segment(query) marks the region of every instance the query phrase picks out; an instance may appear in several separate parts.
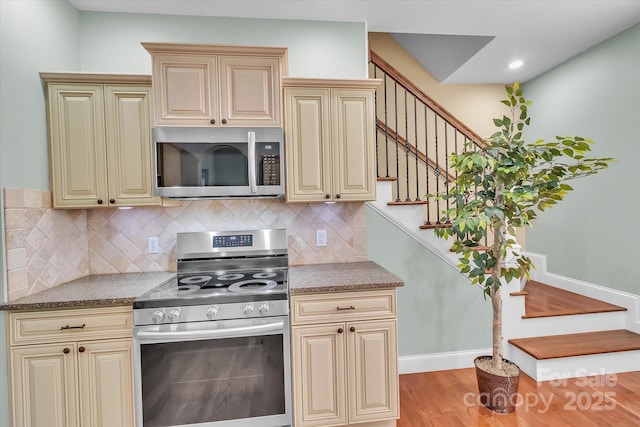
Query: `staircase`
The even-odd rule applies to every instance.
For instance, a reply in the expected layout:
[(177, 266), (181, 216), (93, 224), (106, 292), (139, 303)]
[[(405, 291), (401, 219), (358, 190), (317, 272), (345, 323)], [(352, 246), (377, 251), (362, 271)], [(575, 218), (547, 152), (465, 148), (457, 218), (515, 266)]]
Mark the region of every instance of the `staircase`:
[[(538, 381), (640, 370), (640, 297), (547, 273), (545, 256), (528, 254), (537, 267), (533, 279), (523, 286), (515, 280), (503, 288), (505, 356), (520, 366), (523, 371)], [(480, 138), (406, 79), (388, 63), (371, 51), (370, 77), (383, 78), (383, 84), (376, 95), (378, 172), (377, 201), (369, 203), (371, 207), (444, 261), (457, 266), (457, 256), (449, 251), (451, 243), (435, 237), (432, 228), (449, 226), (446, 220), (438, 215), (446, 206), (431, 202), (425, 195), (447, 190), (456, 178), (447, 163), (447, 153), (481, 148)]]

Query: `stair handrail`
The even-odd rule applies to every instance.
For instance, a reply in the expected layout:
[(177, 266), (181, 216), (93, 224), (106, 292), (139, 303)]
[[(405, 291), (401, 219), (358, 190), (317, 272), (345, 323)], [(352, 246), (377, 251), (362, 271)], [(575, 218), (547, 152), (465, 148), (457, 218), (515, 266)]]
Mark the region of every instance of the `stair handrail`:
[(369, 50), (369, 61), (374, 64), (418, 99), (426, 105), (444, 120), (459, 131), (467, 138), (479, 147), (483, 147), (482, 138), (438, 103), (426, 94), (412, 82), (390, 64), (372, 50)]

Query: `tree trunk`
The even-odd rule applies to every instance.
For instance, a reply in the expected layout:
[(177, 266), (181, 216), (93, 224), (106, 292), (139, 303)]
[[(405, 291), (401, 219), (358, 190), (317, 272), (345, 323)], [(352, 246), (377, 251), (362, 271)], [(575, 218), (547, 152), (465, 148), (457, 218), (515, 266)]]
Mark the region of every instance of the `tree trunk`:
[(500, 290), (501, 286), (500, 280), (503, 259), (501, 250), (501, 241), (503, 240), (502, 227), (496, 227), (494, 230), (493, 252), (496, 257), (496, 265), (493, 269), (492, 273), (492, 277), (494, 281), (491, 296), (493, 312), (493, 329), (492, 366), (496, 369), (502, 369), (503, 346), (502, 325), (502, 303)]

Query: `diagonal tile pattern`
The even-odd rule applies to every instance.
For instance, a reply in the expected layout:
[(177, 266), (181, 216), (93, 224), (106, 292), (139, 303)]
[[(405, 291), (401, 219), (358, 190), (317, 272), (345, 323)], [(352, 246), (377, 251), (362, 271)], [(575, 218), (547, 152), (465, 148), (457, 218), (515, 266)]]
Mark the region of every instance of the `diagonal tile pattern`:
[[(52, 287), (85, 275), (148, 271), (176, 271), (175, 244), (176, 233), (185, 231), (234, 230), (273, 228), (286, 228), (288, 232), (289, 255), (291, 265), (336, 262), (366, 261), (366, 220), (364, 203), (308, 204), (286, 204), (283, 200), (269, 199), (180, 201), (177, 206), (136, 208), (130, 210), (106, 209), (84, 210), (55, 210), (51, 208), (51, 193), (47, 191), (12, 189), (4, 189), (9, 301)], [(159, 236), (160, 254), (147, 254), (147, 237)], [(318, 228), (327, 230), (328, 247), (315, 246), (315, 232)]]
[(8, 297), (9, 301), (85, 276), (89, 273), (89, 265), (87, 231), (87, 216), (84, 210), (55, 210), (51, 208), (51, 193), (47, 191), (4, 189), (6, 251), (7, 261)]

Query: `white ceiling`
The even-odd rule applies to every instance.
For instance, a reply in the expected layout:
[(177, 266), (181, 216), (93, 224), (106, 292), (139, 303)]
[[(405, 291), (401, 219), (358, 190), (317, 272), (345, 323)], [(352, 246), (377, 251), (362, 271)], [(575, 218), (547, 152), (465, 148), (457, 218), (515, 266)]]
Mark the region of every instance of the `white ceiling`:
[[(282, 19), (366, 22), (368, 31), (390, 33), (439, 80), (446, 83), (510, 83), (514, 81), (526, 82), (570, 58), (640, 22), (640, 0), (360, 0), (69, 0), (78, 10), (113, 12)], [(518, 70), (508, 70), (508, 64), (515, 59), (524, 60), (524, 66)]]

